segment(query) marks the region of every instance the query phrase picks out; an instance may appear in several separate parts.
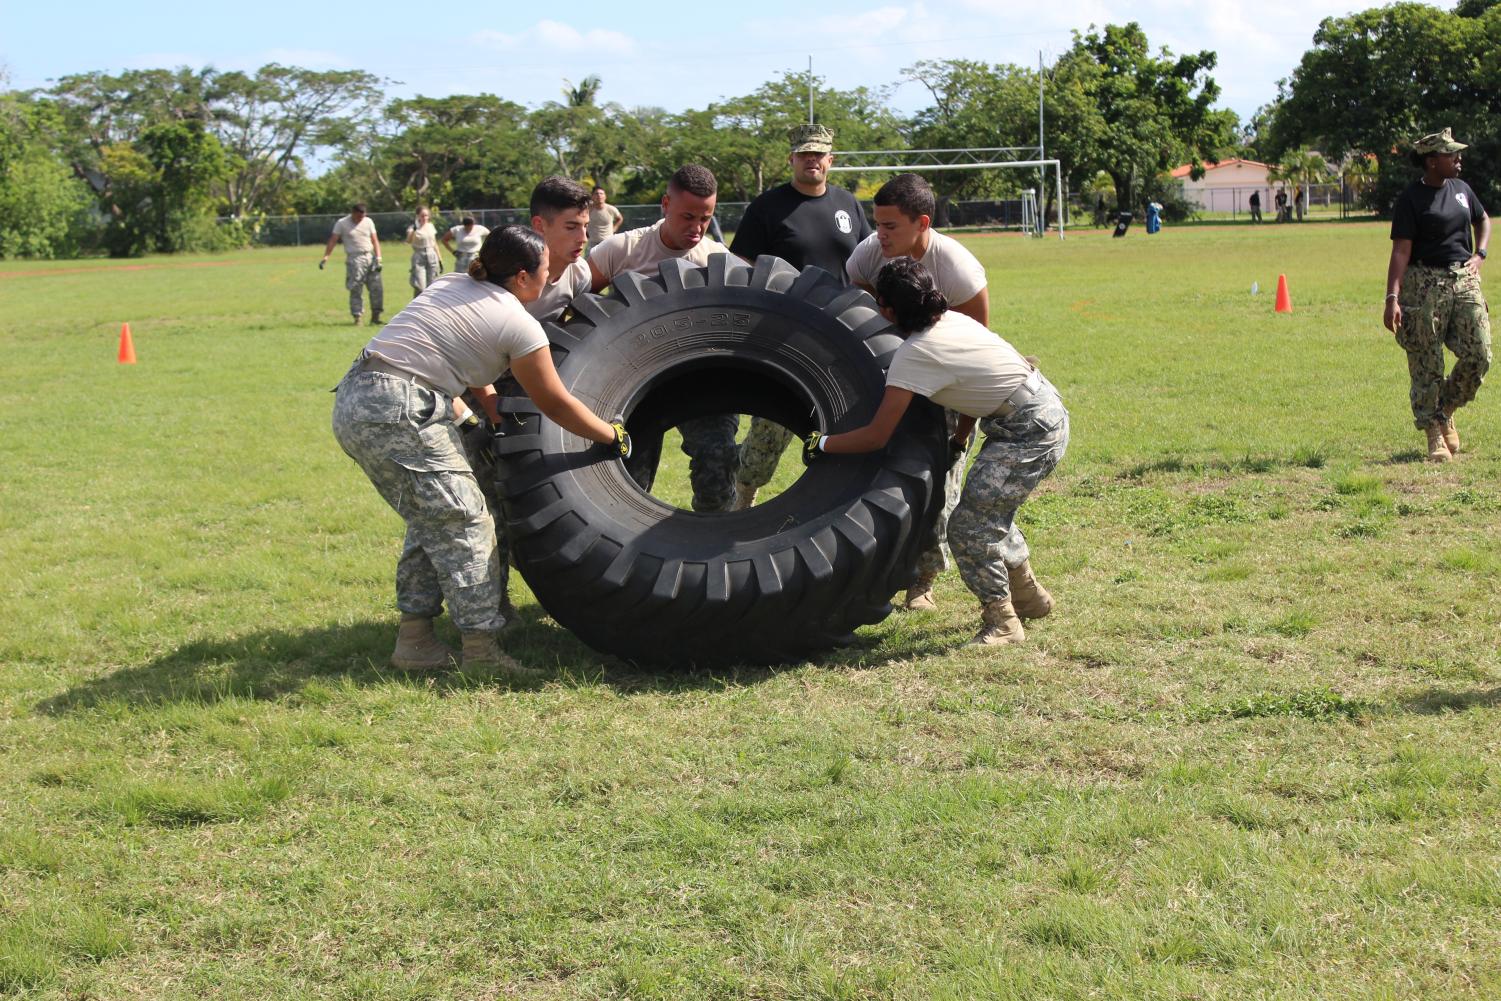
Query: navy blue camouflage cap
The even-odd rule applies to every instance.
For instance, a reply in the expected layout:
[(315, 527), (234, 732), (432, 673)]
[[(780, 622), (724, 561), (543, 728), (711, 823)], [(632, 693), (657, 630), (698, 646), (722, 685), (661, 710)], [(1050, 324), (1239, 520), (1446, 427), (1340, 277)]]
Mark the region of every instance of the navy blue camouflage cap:
[(805, 152), (832, 153), (834, 137), (833, 133), (827, 126), (812, 124), (796, 126), (789, 131), (792, 154)]
[(1414, 152), (1420, 155), (1425, 155), (1435, 153), (1456, 153), (1468, 148), (1467, 144), (1461, 143), (1454, 139), (1451, 128), (1445, 128), (1439, 132), (1423, 136), (1414, 142), (1413, 146)]

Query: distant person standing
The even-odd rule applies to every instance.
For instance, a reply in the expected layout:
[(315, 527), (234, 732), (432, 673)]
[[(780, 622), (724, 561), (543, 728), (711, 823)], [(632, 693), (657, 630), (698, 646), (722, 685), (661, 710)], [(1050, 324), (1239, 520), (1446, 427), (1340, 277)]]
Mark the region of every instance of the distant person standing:
[[(1411, 158), (1424, 172), (1399, 195), (1393, 209), (1386, 298), (1383, 321), (1407, 355), (1410, 378), (1410, 403), (1416, 427), (1426, 433), (1429, 462), (1448, 462), (1461, 447), (1454, 419), (1455, 411), (1474, 399), (1491, 362), (1490, 325), (1480, 279), (1491, 228), (1485, 209), (1471, 187), (1459, 178), (1461, 153), (1468, 145), (1456, 141), (1448, 128), (1415, 141)], [(1455, 353), (1456, 362), (1446, 379), (1444, 347)]]
[(382, 262), (380, 245), (374, 222), (367, 217), (365, 203), (355, 203), (348, 215), (339, 219), (334, 225), (319, 266), (320, 270), (324, 268), (336, 243), (342, 242), (346, 255), (346, 287), (349, 292), (349, 306), (353, 321), (357, 326), (361, 321), (363, 311), (362, 288), (368, 289), (372, 324), (379, 323), (383, 304)]
[(1274, 197), (1274, 206), (1276, 217), (1276, 222), (1281, 223), (1288, 221), (1287, 216), (1288, 199), (1285, 188), (1279, 188)]
[(623, 214), (614, 206), (607, 203), (607, 191), (602, 186), (595, 186), (590, 195), (587, 237), (587, 249), (591, 250), (597, 245), (620, 230), (624, 222)]
[(1103, 194), (1098, 196), (1094, 212), (1093, 222), (1095, 227), (1100, 228), (1107, 225), (1107, 210)]
[(1302, 223), (1304, 216), (1307, 203), (1307, 193), (1304, 187), (1300, 185), (1295, 190), (1293, 203), (1297, 221)]
[[(904, 173), (887, 182), (874, 196), (875, 234), (860, 243), (845, 265), (851, 281), (875, 295), (877, 277), (884, 265), (895, 259), (909, 258), (921, 264), (949, 308), (988, 328), (989, 302), (986, 270), (966, 247), (930, 227), (937, 201), (929, 184), (917, 174)], [(904, 607), (913, 610), (934, 609), (933, 584), (947, 566), (946, 549), (949, 518), (960, 498), (973, 423), (965, 424), (963, 414), (951, 407), (944, 411), (950, 437), (957, 445), (946, 479), (944, 505), (919, 556), (914, 578), (907, 588)]]
[[(823, 125), (796, 126), (790, 133), (792, 180), (762, 193), (747, 206), (729, 250), (752, 263), (762, 255), (776, 256), (801, 269), (808, 266), (820, 267), (847, 285), (845, 261), (871, 230), (857, 199), (848, 190), (828, 184), (828, 173), (833, 164), (833, 132)], [(793, 433), (772, 421), (753, 417), (747, 437), (740, 447), (741, 468), (737, 478), (735, 510), (741, 510), (754, 504), (757, 491), (770, 480)]]
[(412, 255), (409, 282), (414, 291), (420, 294), (441, 272), (441, 261), (437, 249), (437, 234), (430, 220), (430, 210), (425, 206), (419, 208), (413, 224), (408, 226), (405, 239), (412, 248)]
[(477, 224), (472, 216), (463, 216), (460, 225), (452, 227), (442, 236), (442, 242), (454, 255), (454, 270), (460, 273), (466, 273), (469, 266), (490, 232), (488, 228)]
[(1262, 220), (1260, 192), (1253, 190), (1249, 198), (1248, 202), (1250, 214), (1250, 222), (1259, 224)]

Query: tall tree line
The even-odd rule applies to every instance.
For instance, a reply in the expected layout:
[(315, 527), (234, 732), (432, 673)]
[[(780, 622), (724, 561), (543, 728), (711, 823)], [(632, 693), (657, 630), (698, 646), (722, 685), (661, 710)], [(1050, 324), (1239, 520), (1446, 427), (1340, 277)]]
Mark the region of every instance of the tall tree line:
[[(389, 81), (363, 71), (316, 71), (272, 64), (252, 73), (183, 68), (75, 74), (44, 90), (0, 92), (0, 256), (57, 256), (99, 250), (118, 255), (232, 245), (263, 215), (343, 211), (356, 199), (376, 210), (520, 206), (537, 178), (552, 172), (608, 186), (617, 202), (654, 201), (675, 166), (693, 160), (714, 169), (726, 200), (745, 200), (786, 178), (786, 130), (806, 119), (809, 78), (787, 72), (746, 94), (678, 113), (611, 102), (607, 84), (593, 75), (568, 83), (554, 100), (530, 109), (497, 94), (388, 98)], [(1041, 69), (957, 59), (917, 61), (889, 85), (839, 90), (814, 79), (817, 118), (835, 129), (841, 149), (955, 148), (1036, 145), (1039, 84), (1043, 95), (1048, 155), (1062, 160), (1071, 189), (1097, 191), (1121, 207), (1135, 206), (1168, 190), (1167, 172), (1181, 163), (1201, 167), (1234, 154), (1307, 163), (1304, 151), (1315, 147), (1334, 162), (1379, 163), (1381, 183), (1366, 186), (1374, 205), (1388, 198), (1402, 165), (1392, 151), (1417, 132), (1450, 124), (1476, 142), (1477, 167), (1494, 160), (1500, 68), (1481, 54), (1497, 51), (1501, 36), (1497, 0), (1464, 0), (1453, 13), (1409, 2), (1324, 21), (1293, 77), (1280, 83), (1277, 98), (1245, 125), (1219, 107), (1214, 51), (1178, 54), (1154, 46), (1135, 22), (1075, 32), (1070, 48)], [(1000, 197), (1037, 184), (1038, 177), (1011, 171), (943, 171), (930, 178), (944, 198)], [(926, 97), (916, 114), (898, 114), (891, 102), (896, 83), (917, 83)], [(881, 178), (837, 175), (851, 186)]]

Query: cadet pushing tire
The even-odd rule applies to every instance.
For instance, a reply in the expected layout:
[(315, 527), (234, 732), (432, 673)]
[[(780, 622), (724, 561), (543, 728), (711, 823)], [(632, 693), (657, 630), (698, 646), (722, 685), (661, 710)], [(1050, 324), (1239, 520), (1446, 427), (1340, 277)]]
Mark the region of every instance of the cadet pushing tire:
[[(624, 464), (542, 417), (518, 386), (501, 384), (504, 437), (498, 443), (502, 513), (517, 567), (546, 612), (592, 647), (644, 664), (667, 665), (777, 662), (804, 657), (837, 644), (855, 628), (880, 621), (891, 612), (890, 598), (908, 583), (921, 545), (941, 507), (946, 446), (943, 412), (922, 400), (910, 410), (885, 451), (818, 462), (777, 498), (740, 512), (704, 514), (674, 508), (642, 490)], [(582, 295), (574, 301), (566, 325), (545, 324), (560, 378), (568, 391), (598, 412), (622, 414), (634, 440), (649, 454), (666, 430), (699, 416), (746, 413), (775, 421), (798, 434), (855, 428), (869, 420), (883, 394), (885, 367), (901, 341), (863, 290), (847, 289), (820, 268), (796, 269), (775, 257), (761, 257), (753, 268), (723, 253), (701, 268), (676, 259), (663, 262), (656, 276), (628, 273), (615, 279), (613, 296)]]

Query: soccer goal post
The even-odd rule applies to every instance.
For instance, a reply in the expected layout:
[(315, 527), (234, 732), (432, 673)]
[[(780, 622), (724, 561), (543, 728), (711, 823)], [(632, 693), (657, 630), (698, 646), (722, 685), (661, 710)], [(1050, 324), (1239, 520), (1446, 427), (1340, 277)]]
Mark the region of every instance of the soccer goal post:
[(1054, 173), (1056, 202), (1058, 207), (1058, 237), (1064, 239), (1064, 220), (1066, 208), (1063, 199), (1061, 162), (1055, 159), (1023, 159), (1007, 158), (1028, 153), (1036, 155), (1037, 147), (994, 147), (948, 149), (845, 151), (835, 153), (835, 164), (829, 172), (846, 172), (895, 173), (907, 171), (922, 173), (937, 170), (1014, 169), (1042, 169), (1045, 173), (1050, 167)]

